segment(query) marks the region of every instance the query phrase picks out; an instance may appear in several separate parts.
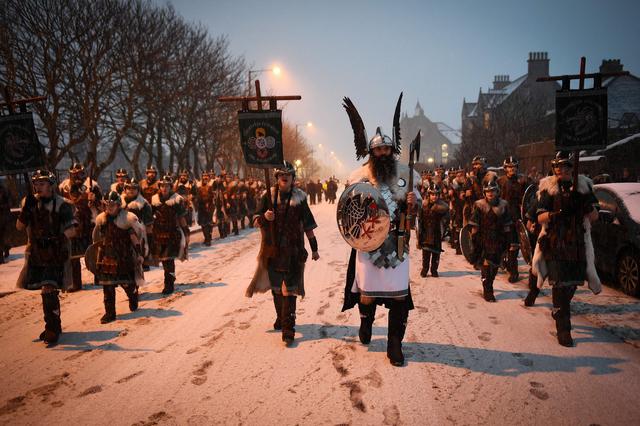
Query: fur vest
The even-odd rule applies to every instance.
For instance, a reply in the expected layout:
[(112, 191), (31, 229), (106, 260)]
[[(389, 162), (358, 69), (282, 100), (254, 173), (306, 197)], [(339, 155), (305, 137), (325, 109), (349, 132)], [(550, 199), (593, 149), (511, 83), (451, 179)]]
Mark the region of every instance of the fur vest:
[(160, 194), (153, 194), (151, 202), (152, 206), (157, 207), (162, 206), (160, 205), (165, 204), (168, 206), (173, 206), (184, 203), (184, 198), (176, 193), (172, 193), (170, 197), (163, 203), (160, 198)]
[[(593, 245), (591, 235), (591, 224), (586, 215), (583, 219), (586, 262), (586, 274), (588, 285), (594, 294), (599, 294), (602, 290), (601, 282), (595, 266), (595, 258)], [(539, 245), (537, 243), (532, 261), (532, 272), (537, 275), (538, 287), (542, 287), (547, 277), (548, 271), (545, 259)], [(540, 195), (545, 191), (552, 196), (558, 194), (559, 190), (558, 178), (555, 176), (549, 176), (540, 180), (539, 187), (537, 194), (537, 199), (540, 200)], [(587, 194), (592, 191), (593, 185), (592, 180), (583, 175), (579, 175), (577, 191), (583, 194)], [(548, 224), (542, 225), (538, 240), (547, 234)]]

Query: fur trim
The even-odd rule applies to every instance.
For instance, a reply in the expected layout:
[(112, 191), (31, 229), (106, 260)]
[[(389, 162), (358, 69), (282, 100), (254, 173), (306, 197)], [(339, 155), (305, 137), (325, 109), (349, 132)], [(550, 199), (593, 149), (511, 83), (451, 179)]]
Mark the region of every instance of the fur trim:
[[(183, 197), (176, 193), (174, 193), (163, 203), (169, 206), (175, 206), (173, 205), (184, 203), (184, 201)], [(153, 194), (151, 202), (152, 206), (158, 207), (162, 205), (163, 204), (160, 200), (160, 194)]]
[(492, 206), (488, 203), (486, 199), (479, 199), (474, 204), (478, 209), (484, 213), (488, 213), (489, 209), (493, 209), (494, 213), (498, 216), (502, 216), (508, 207), (507, 201), (503, 199), (499, 199), (497, 206)]
[[(390, 188), (395, 200), (404, 200), (406, 196), (410, 170), (409, 167), (396, 161), (396, 170), (397, 170), (395, 182), (390, 185)], [(369, 182), (376, 188), (378, 184), (377, 179), (371, 173), (368, 162), (364, 164), (364, 165), (354, 171), (349, 177), (348, 181), (352, 183), (363, 182)], [(415, 170), (413, 171), (414, 191), (418, 191), (418, 184), (422, 181), (420, 176)], [(404, 182), (404, 187), (398, 186), (401, 178)]]
[(127, 209), (129, 209), (142, 210), (147, 203), (148, 205), (148, 203), (140, 194), (133, 200), (128, 203), (126, 201), (124, 193), (123, 195), (122, 193), (121, 198)]
[[(544, 190), (550, 195), (556, 195), (559, 190), (558, 179), (554, 174), (541, 179), (539, 183), (539, 188), (537, 194), (537, 198), (540, 199), (540, 195)], [(593, 183), (591, 179), (583, 175), (578, 175), (578, 192), (585, 194), (592, 192), (593, 188)]]
[[(121, 209), (115, 219), (115, 224), (121, 229), (125, 230), (135, 226), (135, 223), (139, 221), (135, 214), (131, 213), (124, 209)], [(96, 221), (96, 226), (102, 226), (106, 224), (108, 216), (106, 212), (102, 212), (97, 216)]]
[[(307, 199), (307, 195), (305, 192), (298, 188), (294, 187), (293, 192), (291, 198), (291, 206), (295, 206), (300, 204)], [(271, 187), (271, 198), (273, 199), (275, 195), (275, 187)], [(265, 191), (264, 190), (263, 194), (267, 192)]]

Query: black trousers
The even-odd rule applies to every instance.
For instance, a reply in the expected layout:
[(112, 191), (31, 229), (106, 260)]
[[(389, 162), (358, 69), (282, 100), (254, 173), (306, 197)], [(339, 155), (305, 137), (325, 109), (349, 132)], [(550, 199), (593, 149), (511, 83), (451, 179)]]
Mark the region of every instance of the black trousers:
[(552, 304), (553, 302), (552, 317), (555, 319), (557, 331), (571, 331), (571, 319), (570, 304), (578, 286), (554, 286), (552, 289)]

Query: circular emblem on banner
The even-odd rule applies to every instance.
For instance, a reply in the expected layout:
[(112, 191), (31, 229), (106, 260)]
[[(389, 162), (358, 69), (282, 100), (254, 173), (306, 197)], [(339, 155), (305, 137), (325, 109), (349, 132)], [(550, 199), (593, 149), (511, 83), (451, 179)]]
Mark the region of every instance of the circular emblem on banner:
[(18, 167), (30, 163), (38, 153), (34, 148), (31, 132), (21, 126), (15, 125), (9, 125), (5, 127), (0, 135), (0, 141), (2, 141), (2, 152), (4, 155), (4, 160), (9, 166)]
[(406, 182), (403, 178), (399, 178), (398, 183), (397, 182), (398, 187), (403, 188), (406, 186)]

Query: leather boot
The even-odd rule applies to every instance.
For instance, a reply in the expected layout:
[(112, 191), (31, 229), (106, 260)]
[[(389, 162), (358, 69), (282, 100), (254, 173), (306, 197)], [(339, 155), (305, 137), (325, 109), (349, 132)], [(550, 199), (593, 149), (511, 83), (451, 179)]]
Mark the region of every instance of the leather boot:
[(176, 279), (175, 272), (175, 263), (173, 259), (169, 260), (163, 261), (164, 275), (164, 287), (162, 291), (163, 294), (170, 294), (174, 292), (174, 284)]
[(422, 268), (420, 274), (420, 276), (424, 278), (427, 277), (428, 271), (429, 271), (429, 267), (431, 252), (427, 250), (423, 249), (422, 252)]
[(436, 253), (432, 253), (431, 258), (431, 273), (432, 277), (439, 277), (438, 271), (440, 256), (440, 254)]
[(138, 290), (138, 286), (135, 284), (130, 284), (123, 287), (128, 297), (129, 308), (131, 312), (138, 310), (138, 300), (139, 302), (138, 294), (139, 296)]
[(362, 344), (369, 344), (371, 340), (372, 334), (372, 326), (375, 318), (376, 306), (375, 302), (369, 305), (362, 304), (359, 301), (358, 306), (360, 314), (361, 322), (359, 330), (359, 338)]
[(116, 294), (116, 287), (113, 285), (103, 285), (103, 300), (105, 309), (105, 313), (100, 321), (103, 324), (113, 322), (116, 318), (115, 300)]
[(481, 280), (483, 288), (483, 297), (485, 301), (490, 302), (495, 302), (496, 300), (493, 291), (493, 278), (491, 272), (491, 265), (481, 265)]
[(537, 297), (541, 291), (537, 286), (537, 278), (530, 269), (528, 280), (529, 292), (524, 300), (524, 306), (530, 307), (534, 305)]
[(293, 343), (295, 335), (296, 300), (296, 296), (282, 296), (283, 303), (282, 306), (282, 339), (288, 347)]
[(274, 330), (282, 330), (282, 314), (283, 298), (282, 294), (278, 294), (272, 291), (274, 305), (276, 313), (276, 319), (273, 325)]
[(72, 283), (71, 287), (67, 289), (67, 292), (74, 292), (78, 291), (82, 289), (81, 268), (80, 259), (72, 259), (71, 261)]
[(391, 308), (389, 311), (388, 330), (387, 356), (393, 366), (402, 366), (404, 363), (404, 356), (402, 352), (402, 340), (403, 340), (406, 328), (408, 316), (408, 310), (405, 300), (393, 300), (391, 304)]
[(510, 283), (514, 283), (519, 280), (519, 276), (518, 265), (517, 260), (518, 250), (514, 250), (510, 249), (508, 252), (507, 267), (509, 275), (508, 280)]
[(566, 347), (573, 347), (573, 340), (571, 334), (570, 305), (571, 299), (577, 287), (564, 287), (554, 286), (552, 289), (552, 299), (553, 303), (552, 316), (556, 322), (557, 338), (559, 344)]
[(202, 227), (202, 229), (204, 237), (204, 245), (207, 246), (211, 246), (212, 234), (212, 230), (211, 225), (206, 225)]
[(57, 291), (41, 294), (42, 298), (45, 326), (45, 330), (40, 334), (39, 338), (49, 345), (57, 342), (62, 331), (61, 326), (60, 312), (59, 291)]

